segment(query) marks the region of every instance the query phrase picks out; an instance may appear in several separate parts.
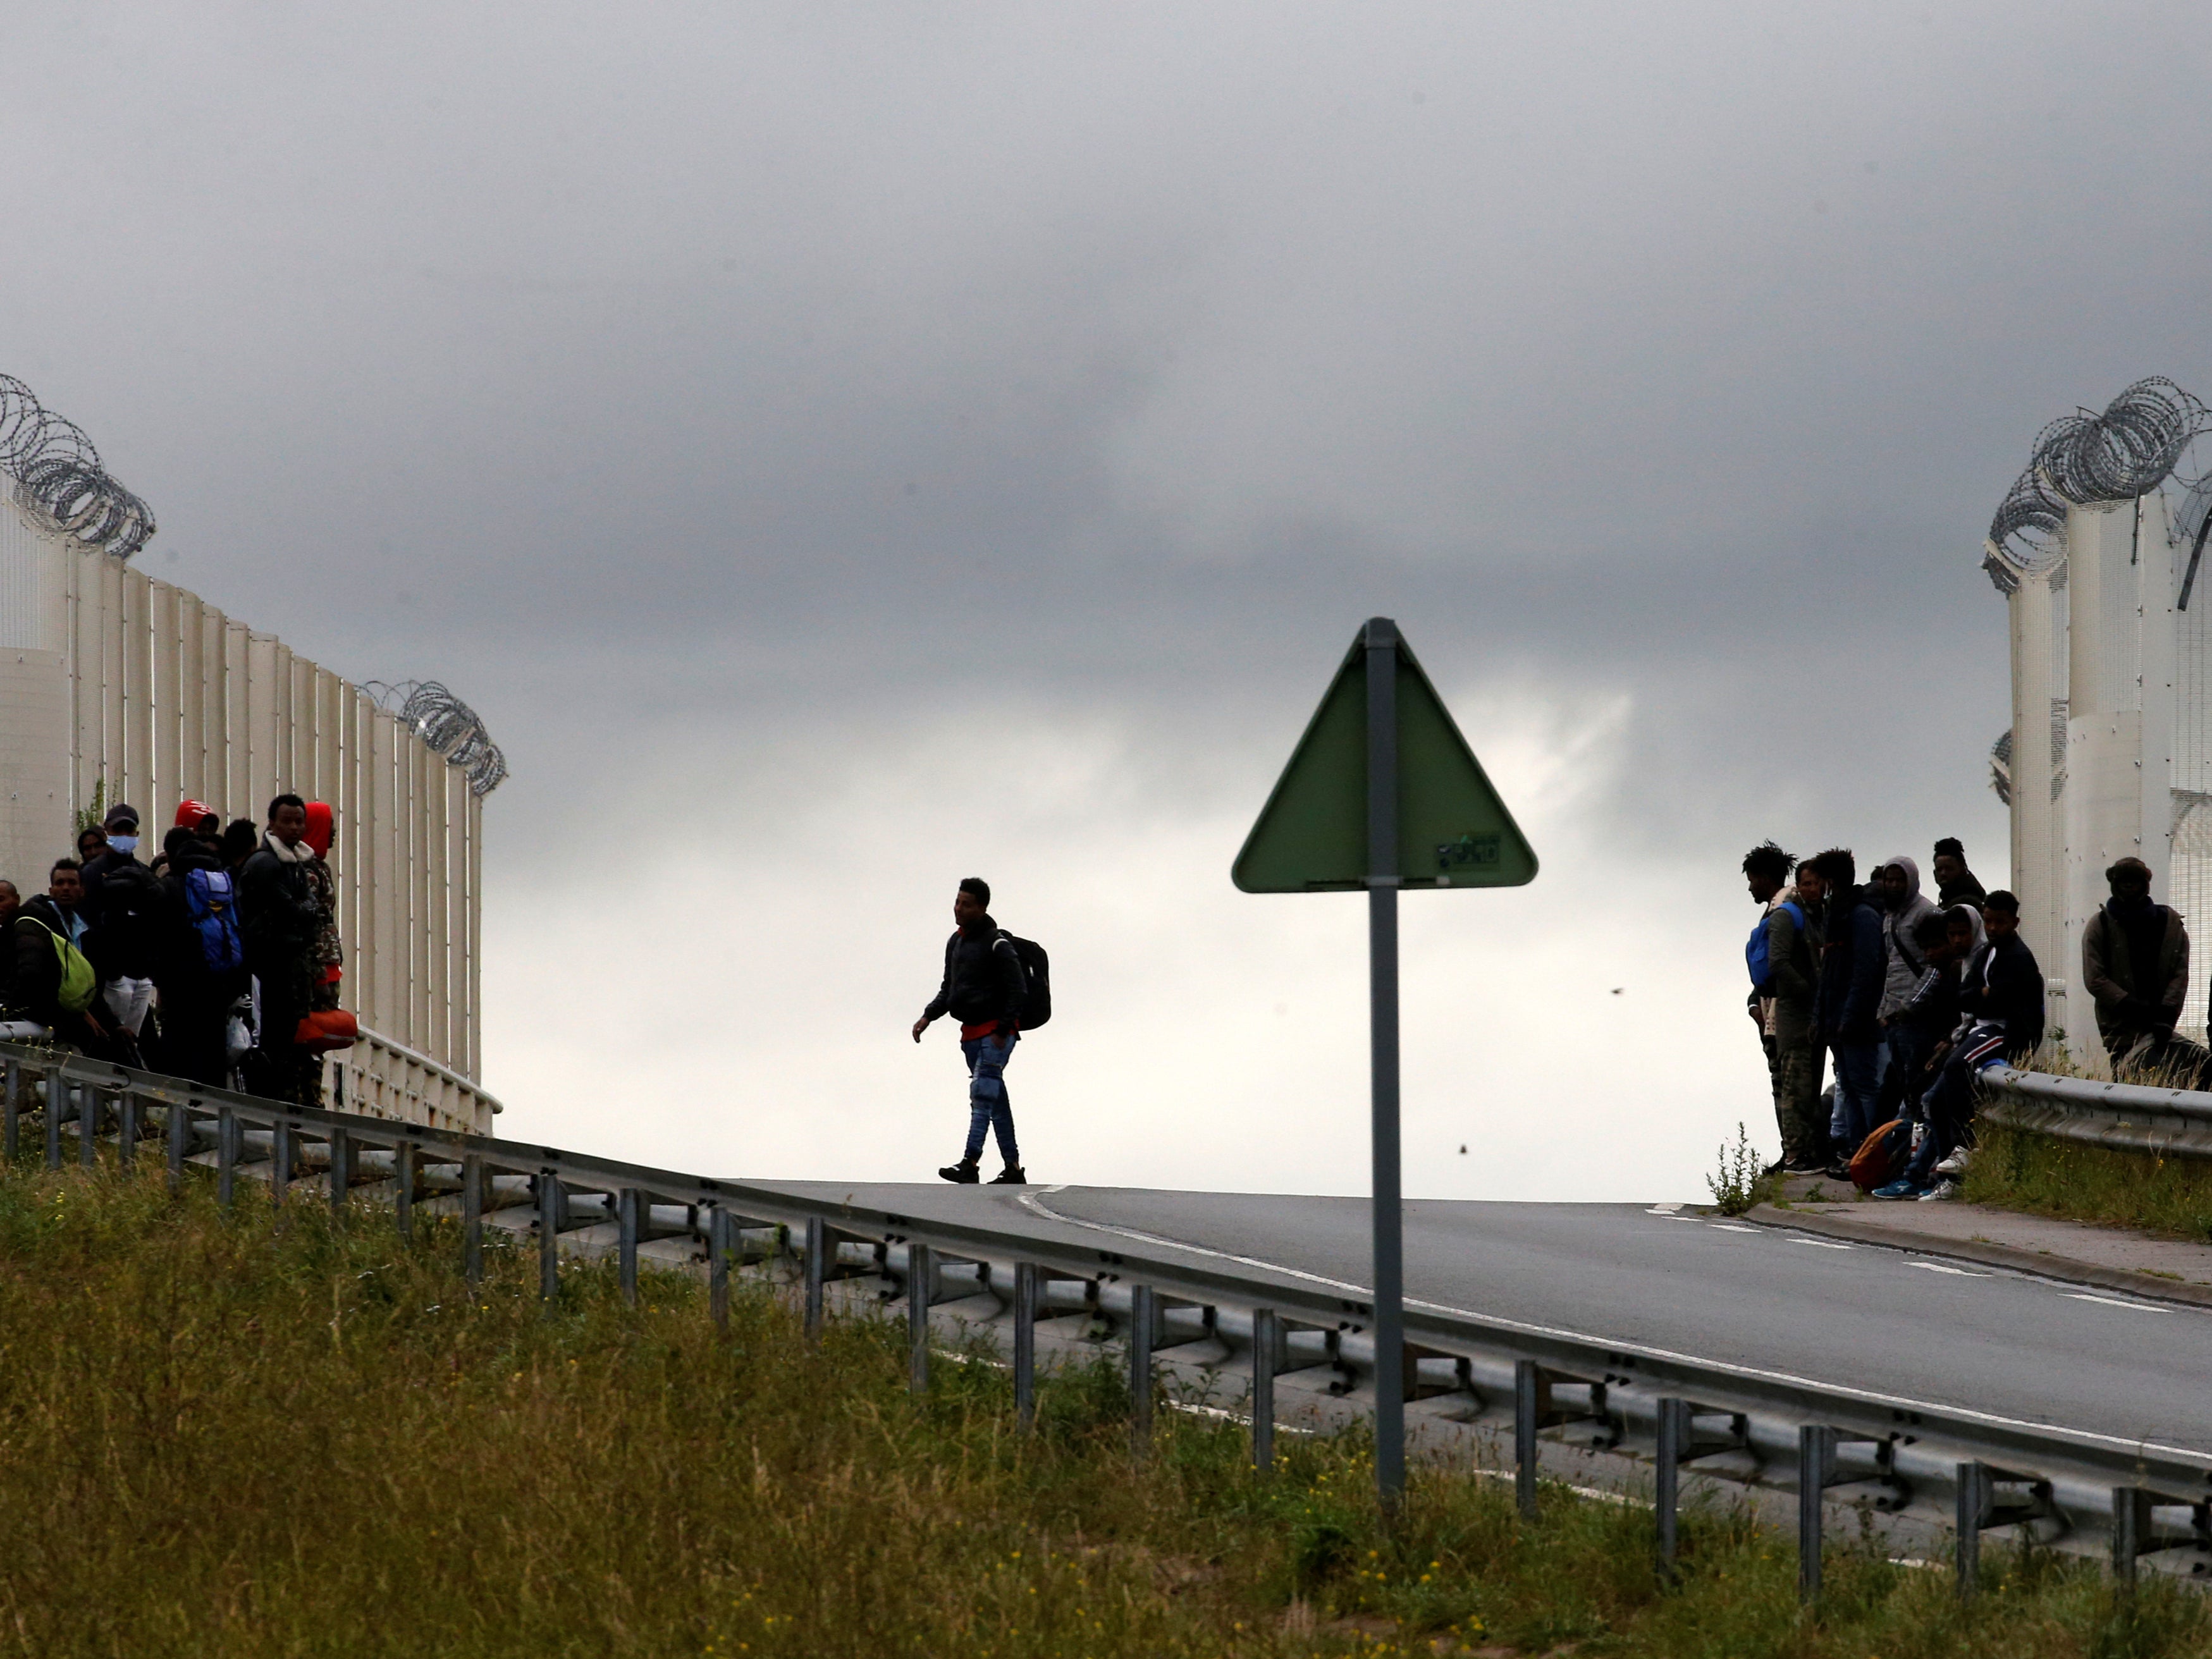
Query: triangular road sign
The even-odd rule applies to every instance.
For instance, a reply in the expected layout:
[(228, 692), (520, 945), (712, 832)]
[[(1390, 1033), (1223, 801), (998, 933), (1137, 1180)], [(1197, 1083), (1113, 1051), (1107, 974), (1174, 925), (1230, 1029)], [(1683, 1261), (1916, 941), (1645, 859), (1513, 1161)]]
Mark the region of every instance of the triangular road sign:
[(1401, 888), (1505, 886), (1527, 884), (1537, 872), (1537, 858), (1403, 640), (1396, 647), (1398, 846), (1395, 870), (1377, 871), (1370, 865), (1367, 845), (1367, 642), (1364, 630), (1352, 647), (1268, 799), (1231, 870), (1236, 887), (1250, 893), (1365, 889), (1371, 873), (1397, 874)]

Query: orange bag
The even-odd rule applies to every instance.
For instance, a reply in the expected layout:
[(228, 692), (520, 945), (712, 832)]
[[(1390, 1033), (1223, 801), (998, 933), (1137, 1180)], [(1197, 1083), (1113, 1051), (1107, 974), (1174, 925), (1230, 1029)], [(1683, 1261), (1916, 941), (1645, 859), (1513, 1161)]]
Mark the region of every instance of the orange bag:
[(1905, 1119), (1895, 1119), (1869, 1134), (1847, 1166), (1851, 1181), (1860, 1190), (1870, 1192), (1897, 1179), (1904, 1171), (1911, 1150), (1911, 1125)]
[(294, 1035), (295, 1044), (319, 1054), (352, 1047), (360, 1036), (356, 1016), (341, 1009), (311, 1012), (301, 1019)]

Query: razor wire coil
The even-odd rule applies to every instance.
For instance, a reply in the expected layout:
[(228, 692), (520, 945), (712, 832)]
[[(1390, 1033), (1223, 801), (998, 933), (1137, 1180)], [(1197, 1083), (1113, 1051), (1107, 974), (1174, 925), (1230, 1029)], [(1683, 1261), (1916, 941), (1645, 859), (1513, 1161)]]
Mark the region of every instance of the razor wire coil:
[(124, 487), (106, 471), (90, 439), (76, 424), (44, 407), (25, 382), (0, 374), (0, 468), (15, 480), (17, 500), (58, 529), (82, 543), (126, 561), (140, 550), (156, 532), (155, 520), (144, 501)]
[(472, 793), (480, 799), (490, 793), (508, 775), (503, 751), (493, 742), (480, 716), (440, 681), (409, 681), (395, 684), (367, 681), (362, 688), (453, 766), (464, 771)]

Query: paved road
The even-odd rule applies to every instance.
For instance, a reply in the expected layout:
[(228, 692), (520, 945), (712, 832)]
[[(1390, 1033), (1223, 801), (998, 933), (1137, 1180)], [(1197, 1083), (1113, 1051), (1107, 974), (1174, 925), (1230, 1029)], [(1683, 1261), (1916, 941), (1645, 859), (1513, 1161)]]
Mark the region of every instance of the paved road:
[[(1885, 1249), (1816, 1241), (1777, 1230), (1622, 1206), (1419, 1201), (1406, 1206), (1406, 1282), (1409, 1301), (2033, 1423), (2212, 1453), (2212, 1313)], [(763, 1183), (927, 1218), (963, 1219), (1100, 1246), (1103, 1230), (1156, 1249), (1179, 1244), (1361, 1288), (1368, 1280), (1367, 1206), (1364, 1200), (1085, 1188)]]

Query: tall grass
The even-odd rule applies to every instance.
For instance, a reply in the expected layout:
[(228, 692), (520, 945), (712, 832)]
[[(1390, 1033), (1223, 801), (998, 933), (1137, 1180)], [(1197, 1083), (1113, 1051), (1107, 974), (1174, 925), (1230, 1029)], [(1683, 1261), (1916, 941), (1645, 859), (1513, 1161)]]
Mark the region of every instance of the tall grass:
[(17, 1172), (0, 1177), (0, 1643), (28, 1654), (169, 1655), (1231, 1656), (1473, 1650), (1654, 1655), (2173, 1655), (2212, 1653), (2212, 1630), (2196, 1596), (2150, 1585), (2134, 1603), (2117, 1601), (2093, 1570), (2039, 1556), (1992, 1561), (1986, 1596), (1961, 1611), (1945, 1575), (1891, 1567), (1871, 1537), (1839, 1550), (1818, 1619), (1800, 1613), (1788, 1542), (1724, 1511), (1691, 1516), (1680, 1580), (1664, 1589), (1651, 1571), (1650, 1513), (1548, 1490), (1541, 1523), (1519, 1522), (1507, 1483), (1423, 1469), (1394, 1528), (1379, 1523), (1363, 1436), (1297, 1437), (1271, 1478), (1254, 1474), (1234, 1425), (1168, 1412), (1147, 1462), (1132, 1461), (1118, 1371), (1106, 1361), (1048, 1377), (1034, 1437), (1017, 1433), (1005, 1373), (985, 1363), (940, 1363), (926, 1400), (908, 1395), (899, 1323), (846, 1316), (810, 1352), (787, 1304), (757, 1285), (739, 1288), (726, 1335), (718, 1335), (690, 1278), (647, 1272), (641, 1307), (625, 1309), (608, 1271), (571, 1266), (550, 1316), (536, 1302), (533, 1257), (494, 1249), (479, 1290), (461, 1281), (453, 1231), (432, 1225), (410, 1249), (367, 1209), (337, 1230), (318, 1203), (278, 1212), (258, 1193), (226, 1217), (200, 1187), (174, 1202), (149, 1177)]

